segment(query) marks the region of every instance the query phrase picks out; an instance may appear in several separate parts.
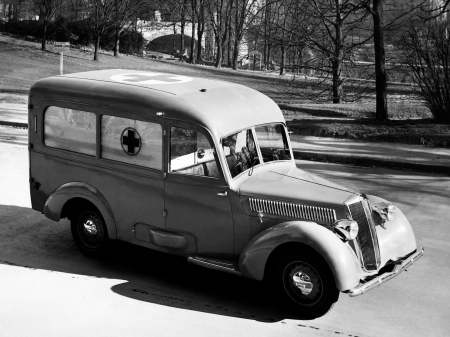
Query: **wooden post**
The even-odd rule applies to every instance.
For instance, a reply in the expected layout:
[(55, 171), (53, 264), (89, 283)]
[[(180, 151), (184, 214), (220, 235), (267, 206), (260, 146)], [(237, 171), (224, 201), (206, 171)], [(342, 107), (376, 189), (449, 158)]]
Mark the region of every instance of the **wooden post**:
[(63, 53), (61, 50), (60, 55), (60, 75), (63, 75)]

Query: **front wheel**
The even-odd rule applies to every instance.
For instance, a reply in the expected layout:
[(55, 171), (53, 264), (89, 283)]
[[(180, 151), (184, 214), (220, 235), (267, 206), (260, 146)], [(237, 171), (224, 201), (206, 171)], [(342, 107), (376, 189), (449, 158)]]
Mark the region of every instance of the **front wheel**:
[(80, 212), (71, 219), (71, 230), (74, 241), (78, 248), (86, 255), (96, 257), (105, 253), (108, 243), (108, 236), (105, 223), (99, 211), (93, 208), (88, 208)]
[(291, 253), (280, 258), (275, 270), (275, 285), (281, 293), (286, 303), (299, 314), (305, 317), (312, 318), (320, 317), (327, 313), (338, 299), (339, 295), (339, 291), (336, 287), (333, 275), (327, 264), (318, 257), (304, 254)]

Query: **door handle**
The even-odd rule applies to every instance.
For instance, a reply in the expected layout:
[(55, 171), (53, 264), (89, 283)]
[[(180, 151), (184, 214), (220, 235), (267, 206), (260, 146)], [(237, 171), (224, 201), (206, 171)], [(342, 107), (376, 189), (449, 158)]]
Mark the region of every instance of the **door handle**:
[(223, 191), (225, 192), (221, 192), (217, 193), (218, 196), (222, 196), (223, 197), (227, 196), (227, 191)]

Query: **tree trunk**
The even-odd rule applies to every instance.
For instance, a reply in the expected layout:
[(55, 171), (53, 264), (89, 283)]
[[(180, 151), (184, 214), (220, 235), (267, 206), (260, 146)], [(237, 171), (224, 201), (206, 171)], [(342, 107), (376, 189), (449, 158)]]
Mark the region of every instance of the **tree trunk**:
[(232, 63), (232, 67), (235, 71), (236, 70), (238, 69), (238, 65), (239, 49), (239, 42), (237, 38), (235, 38), (234, 43), (234, 47), (233, 54), (232, 58), (233, 58)]
[[(227, 49), (227, 64), (231, 69), (232, 63), (231, 51), (232, 43), (232, 37), (231, 24), (230, 25), (228, 34)], [(230, 21), (231, 22), (231, 18)]]
[(286, 55), (285, 46), (283, 45), (281, 45), (281, 57), (280, 70), (279, 74), (282, 75), (286, 74), (285, 73), (285, 61)]
[(99, 35), (95, 37), (95, 42), (94, 59), (92, 60), (97, 61), (98, 61), (98, 54), (100, 39), (100, 35)]
[(268, 34), (268, 28), (267, 30), (268, 22), (268, 13), (270, 5), (271, 4), (267, 4), (264, 13), (264, 40), (263, 61), (264, 65), (263, 67), (265, 72), (267, 69), (267, 62), (268, 62), (267, 58), (267, 54)]
[(184, 62), (184, 57), (185, 46), (185, 42), (184, 27), (185, 29), (184, 19), (181, 24), (180, 44), (180, 61), (183, 62)]
[(12, 11), (13, 5), (11, 5), (11, 2), (8, 7), (8, 22), (10, 22), (12, 18)]
[(42, 40), (41, 45), (41, 50), (46, 50), (46, 46), (47, 32), (48, 22), (47, 20), (43, 20)]
[(181, 26), (180, 49), (180, 61), (183, 62), (184, 62), (185, 42), (185, 21), (186, 23), (185, 14), (185, 8), (186, 0), (184, 0), (182, 5), (181, 16)]
[(192, 0), (191, 2), (192, 14), (192, 19), (191, 17), (192, 25), (191, 37), (190, 50), (190, 62), (194, 64), (195, 62), (195, 42), (194, 38), (195, 34), (195, 16), (196, 0)]
[(376, 120), (384, 122), (388, 120), (387, 93), (387, 79), (385, 65), (385, 49), (384, 42), (383, 19), (382, 15), (383, 13), (383, 0), (373, 0), (373, 12), (374, 34), (375, 69), (376, 83)]
[(333, 99), (333, 103), (337, 104), (341, 103), (342, 99), (343, 82), (341, 78), (342, 62), (342, 60), (339, 55), (336, 55), (334, 60), (332, 61), (333, 69), (332, 73), (333, 75), (333, 83), (332, 87)]
[(120, 35), (120, 28), (116, 28), (115, 31), (115, 40), (114, 51), (114, 55), (115, 57), (119, 57), (119, 53)]
[(202, 44), (203, 32), (200, 28), (200, 24), (199, 23), (197, 30), (197, 63), (201, 64), (203, 63), (202, 56), (203, 58)]
[(172, 47), (173, 47), (172, 55), (175, 56), (176, 52), (176, 44), (175, 40), (176, 36), (176, 23), (173, 23), (173, 43)]
[(332, 71), (333, 81), (332, 85), (333, 103), (337, 104), (341, 103), (342, 99), (343, 87), (343, 82), (341, 77), (342, 65), (344, 53), (342, 39), (342, 20), (340, 16), (340, 12), (337, 10), (336, 19), (336, 23), (335, 27), (336, 33), (334, 44), (335, 49), (332, 62)]
[(197, 63), (202, 64), (203, 64), (203, 56), (202, 43), (203, 35), (205, 27), (204, 6), (203, 0), (200, 0), (199, 3), (198, 21), (197, 30)]
[(222, 44), (221, 45), (220, 41), (216, 41), (217, 47), (217, 53), (216, 57), (215, 68), (221, 68), (222, 60), (223, 51)]

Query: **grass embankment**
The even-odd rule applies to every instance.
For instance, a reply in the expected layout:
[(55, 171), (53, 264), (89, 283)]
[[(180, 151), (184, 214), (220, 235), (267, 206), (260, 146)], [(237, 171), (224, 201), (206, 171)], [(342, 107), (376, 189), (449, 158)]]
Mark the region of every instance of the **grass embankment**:
[[(450, 147), (450, 126), (432, 122), (430, 112), (422, 104), (410, 86), (390, 86), (389, 91), (390, 95), (389, 108), (391, 121), (384, 123), (374, 122), (375, 110), (374, 98), (370, 98), (361, 103), (347, 104), (306, 104), (287, 91), (283, 86), (285, 82), (276, 75), (247, 71), (234, 71), (230, 69), (216, 69), (211, 67), (182, 63), (178, 61), (164, 61), (132, 56), (122, 56), (118, 58), (101, 54), (99, 61), (92, 61), (93, 53), (76, 50), (71, 50), (64, 54), (64, 73), (113, 68), (139, 69), (224, 80), (245, 85), (266, 94), (279, 104), (288, 122), (290, 129), (296, 134), (346, 138), (368, 141), (385, 141), (418, 144), (433, 146)], [(19, 103), (26, 103), (26, 93), (32, 84), (39, 79), (59, 74), (59, 54), (47, 51), (41, 51), (38, 43), (24, 41), (0, 34), (0, 102)], [(306, 80), (295, 82), (298, 90), (310, 89), (310, 83)], [(22, 95), (14, 94), (22, 91)]]
[(375, 103), (355, 104), (323, 104), (319, 105), (309, 104), (285, 106), (281, 105), (288, 123), (290, 130), (297, 134), (325, 137), (346, 138), (365, 141), (407, 143), (405, 144), (421, 144), (425, 146), (444, 147), (450, 147), (450, 125), (436, 123), (431, 119), (432, 115), (428, 109), (422, 105), (420, 101), (410, 102), (404, 100), (399, 102), (392, 101), (388, 103), (390, 121), (383, 123), (375, 121)]

